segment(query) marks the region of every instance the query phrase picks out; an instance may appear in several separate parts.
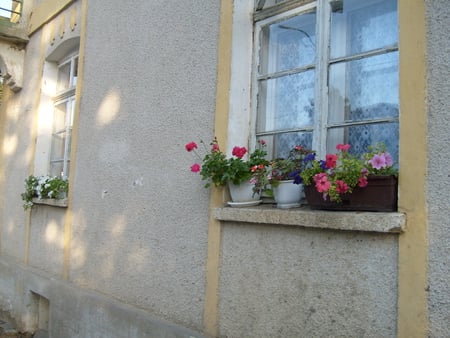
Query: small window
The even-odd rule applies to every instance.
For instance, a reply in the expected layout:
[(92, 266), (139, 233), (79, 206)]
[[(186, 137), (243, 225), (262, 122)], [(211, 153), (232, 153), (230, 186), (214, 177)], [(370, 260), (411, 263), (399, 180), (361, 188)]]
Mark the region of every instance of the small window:
[(398, 39), (397, 0), (365, 0), (291, 1), (255, 1), (255, 64), (253, 94), (256, 112), (256, 139), (265, 138), (273, 157), (285, 156), (287, 151), (294, 145), (299, 144), (315, 149), (321, 155), (334, 150), (337, 143), (351, 143), (353, 153), (363, 153), (368, 145), (384, 142), (393, 156), (398, 160), (399, 101), (398, 78)]
[(23, 0), (0, 0), (0, 20), (4, 22), (5, 21), (7, 21), (13, 23), (17, 23), (21, 17)]
[(54, 98), (53, 128), (50, 161), (50, 176), (58, 176), (66, 178), (69, 176), (69, 169), (71, 141), (75, 104), (75, 91), (78, 74), (78, 55), (73, 55), (62, 62), (58, 65), (57, 88), (57, 92)]

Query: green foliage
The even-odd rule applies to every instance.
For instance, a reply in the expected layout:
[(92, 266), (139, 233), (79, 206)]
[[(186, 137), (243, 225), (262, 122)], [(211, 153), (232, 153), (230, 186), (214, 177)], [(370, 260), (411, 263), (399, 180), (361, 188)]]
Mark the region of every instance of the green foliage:
[(25, 181), (25, 192), (21, 194), (22, 199), (24, 202), (23, 206), (25, 210), (33, 206), (33, 198), (44, 199), (60, 199), (65, 197), (68, 191), (68, 180), (59, 177), (41, 176), (36, 176), (30, 175)]
[(263, 149), (265, 145), (264, 141), (258, 142), (258, 147), (249, 155), (248, 160), (244, 159), (247, 149), (243, 147), (233, 147), (233, 156), (229, 158), (221, 151), (216, 138), (209, 144), (209, 149), (203, 141), (200, 141), (204, 148), (205, 154), (203, 158), (196, 152), (197, 144), (194, 142), (187, 143), (185, 147), (188, 152), (194, 152), (199, 159), (201, 160), (202, 164), (195, 164), (191, 167), (191, 171), (195, 172), (199, 172), (203, 180), (207, 181), (205, 188), (210, 187), (212, 183), (216, 186), (224, 186), (229, 182), (239, 184), (245, 181), (251, 180), (254, 175), (253, 167), (260, 165), (266, 166), (268, 162), (265, 158), (267, 152)]

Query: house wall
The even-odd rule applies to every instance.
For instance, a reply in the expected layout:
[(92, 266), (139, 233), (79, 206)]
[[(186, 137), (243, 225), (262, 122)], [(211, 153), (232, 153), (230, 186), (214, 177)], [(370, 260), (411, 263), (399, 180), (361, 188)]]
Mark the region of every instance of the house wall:
[(429, 330), (429, 337), (443, 337), (448, 336), (450, 329), (450, 266), (449, 262), (450, 252), (450, 210), (449, 206), (450, 190), (446, 188), (450, 180), (450, 131), (450, 124), (449, 113), (450, 99), (448, 95), (450, 91), (450, 60), (448, 56), (450, 49), (450, 42), (448, 38), (450, 34), (450, 9), (447, 1), (443, 0), (425, 1), (427, 17), (427, 82), (428, 152), (429, 156), (428, 169), (428, 184), (427, 188), (429, 212), (428, 304)]
[[(119, 332), (129, 332), (130, 336), (141, 337), (153, 331), (156, 335), (183, 336), (198, 335), (187, 329), (178, 329), (175, 325), (202, 332), (203, 321), (209, 192), (189, 170), (188, 163), (194, 160), (183, 148), (186, 142), (196, 139), (212, 140), (213, 134), (217, 68), (217, 43), (220, 3), (188, 1), (143, 2), (132, 6), (122, 1), (110, 1), (107, 6), (95, 1), (59, 1), (56, 5), (61, 11), (54, 17), (42, 16), (42, 21), (34, 21), (25, 56), (24, 77), (28, 80), (18, 94), (6, 93), (7, 108), (2, 117), (2, 198), (0, 300), (2, 314), (15, 320), (19, 328), (36, 329), (38, 314), (35, 297), (48, 299), (50, 320), (47, 328), (57, 337), (88, 336), (112, 336)], [(23, 211), (20, 195), (25, 178), (35, 170), (34, 141), (38, 124), (38, 106), (45, 83), (41, 83), (43, 61), (52, 49), (77, 34), (81, 37), (80, 56), (80, 72), (77, 95), (80, 101), (75, 120), (71, 168), (69, 205), (66, 209), (40, 204), (28, 213)], [(43, 6), (52, 6), (51, 2), (42, 2), (38, 8), (41, 15)], [(89, 313), (91, 325), (84, 322)]]
[[(199, 178), (188, 171), (195, 158), (184, 150), (185, 143), (217, 136), (222, 147), (248, 142), (248, 134), (238, 131), (248, 127), (249, 107), (244, 100), (247, 75), (236, 82), (236, 73), (243, 73), (252, 55), (240, 54), (233, 42), (244, 45), (249, 37), (238, 28), (248, 24), (252, 1), (152, 1), (133, 3), (111, 0), (106, 7), (99, 1), (41, 1), (30, 27), (24, 59), (24, 86), (17, 94), (6, 88), (1, 114), (0, 203), (0, 316), (14, 320), (20, 329), (45, 328), (55, 337), (127, 336), (186, 337), (194, 336), (263, 337), (335, 336), (364, 337), (445, 337), (449, 331), (450, 291), (447, 284), (449, 274), (448, 193), (441, 184), (448, 181), (448, 165), (447, 73), (448, 11), (445, 0), (399, 0), (401, 89), (400, 192), (399, 213), (378, 214), (378, 219), (335, 213), (292, 211), (269, 212), (267, 218), (233, 210), (234, 220), (223, 217), (227, 195), (225, 189), (204, 189)], [(42, 65), (45, 57), (59, 42), (80, 35), (80, 75), (77, 86), (78, 103), (74, 125), (69, 200), (67, 209), (40, 204), (27, 214), (22, 209), (23, 180), (34, 171), (38, 108), (41, 96)], [(396, 218), (406, 219), (406, 228), (397, 226)], [(243, 12), (233, 13), (233, 5), (240, 6)], [(384, 223), (388, 230), (379, 230)]]

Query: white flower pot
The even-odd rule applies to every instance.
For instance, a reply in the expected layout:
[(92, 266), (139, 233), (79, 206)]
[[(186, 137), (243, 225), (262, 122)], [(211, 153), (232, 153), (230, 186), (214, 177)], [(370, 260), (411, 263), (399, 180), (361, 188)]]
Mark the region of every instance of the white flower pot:
[(292, 179), (285, 181), (280, 181), (278, 186), (273, 188), (274, 198), (277, 204), (277, 208), (285, 209), (298, 207), (300, 206), (300, 202), (303, 196), (303, 184), (294, 184)]
[(254, 184), (252, 184), (247, 181), (245, 181), (238, 185), (236, 185), (230, 182), (229, 184), (228, 184), (232, 201), (232, 202), (237, 203), (243, 203), (259, 201), (260, 199), (260, 194), (256, 193), (253, 192), (253, 190)]

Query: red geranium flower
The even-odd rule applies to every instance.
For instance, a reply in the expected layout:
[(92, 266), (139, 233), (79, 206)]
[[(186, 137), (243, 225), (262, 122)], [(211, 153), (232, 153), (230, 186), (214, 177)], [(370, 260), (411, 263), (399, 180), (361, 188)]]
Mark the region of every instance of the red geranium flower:
[(195, 173), (199, 172), (201, 170), (201, 166), (198, 164), (193, 164), (191, 167), (191, 171)]
[(197, 144), (194, 142), (189, 142), (191, 143), (187, 143), (185, 146), (185, 149), (189, 152), (194, 151), (192, 150), (197, 149)]
[(246, 154), (247, 150), (245, 147), (241, 147), (235, 146), (232, 151), (232, 155), (237, 157), (240, 158), (244, 158), (242, 157)]
[(338, 156), (334, 154), (327, 154), (326, 157), (326, 167), (329, 169), (335, 168), (337, 164), (337, 162)]

